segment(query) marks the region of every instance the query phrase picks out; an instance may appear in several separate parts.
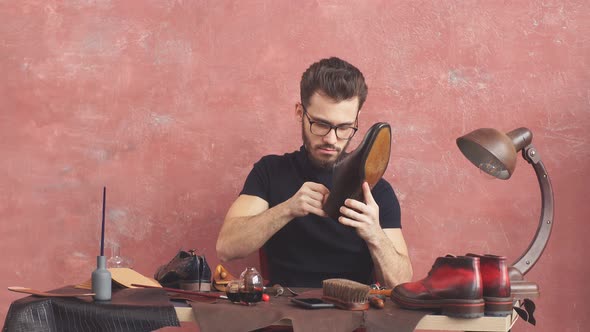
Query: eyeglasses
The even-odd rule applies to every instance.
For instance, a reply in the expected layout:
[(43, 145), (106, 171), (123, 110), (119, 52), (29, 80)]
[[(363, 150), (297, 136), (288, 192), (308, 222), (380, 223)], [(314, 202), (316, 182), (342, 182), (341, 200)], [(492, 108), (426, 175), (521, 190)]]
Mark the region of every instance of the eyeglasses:
[[(355, 134), (358, 129), (357, 127), (349, 125), (345, 125), (335, 126), (325, 122), (316, 121), (312, 120), (307, 111), (306, 107), (302, 104), (300, 105), (303, 107), (304, 113), (308, 120), (310, 125), (310, 129), (311, 133), (317, 136), (325, 136), (329, 134), (332, 129), (334, 129), (337, 138), (343, 140), (350, 140)], [(357, 118), (355, 118), (355, 124), (358, 119), (358, 112), (357, 114)]]

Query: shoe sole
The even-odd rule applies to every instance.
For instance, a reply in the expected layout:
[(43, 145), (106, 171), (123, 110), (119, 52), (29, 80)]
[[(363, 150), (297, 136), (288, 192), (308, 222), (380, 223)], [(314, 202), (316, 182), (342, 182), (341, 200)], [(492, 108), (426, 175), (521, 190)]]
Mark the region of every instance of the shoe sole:
[(382, 124), (382, 127), (380, 128), (372, 145), (368, 151), (364, 160), (364, 165), (362, 177), (369, 184), (372, 189), (378, 181), (382, 178), (388, 165), (390, 157), (391, 143), (391, 130), (390, 126), (386, 124)]
[(466, 318), (476, 318), (484, 316), (484, 309), (485, 303), (483, 299), (468, 300), (464, 299), (452, 299), (430, 300), (418, 300), (402, 297), (398, 294), (392, 293), (391, 298), (393, 301), (403, 308), (410, 309), (429, 309), (440, 310), (441, 314), (451, 317)]
[(508, 298), (504, 297), (500, 298), (494, 297), (484, 297), (485, 305), (485, 309), (484, 311), (486, 316), (491, 316), (495, 317), (506, 316), (512, 314), (513, 308), (513, 303), (512, 298)]

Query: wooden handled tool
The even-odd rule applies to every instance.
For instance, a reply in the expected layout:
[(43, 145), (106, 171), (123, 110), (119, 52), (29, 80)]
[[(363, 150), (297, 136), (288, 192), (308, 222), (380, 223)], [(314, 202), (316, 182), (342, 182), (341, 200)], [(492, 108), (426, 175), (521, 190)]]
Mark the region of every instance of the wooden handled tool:
[(377, 309), (383, 309), (384, 307), (384, 300), (381, 296), (383, 295), (369, 295), (368, 298), (368, 300), (371, 306)]
[(369, 294), (376, 295), (383, 295), (387, 297), (390, 297), (391, 295), (392, 289), (371, 289)]
[(131, 284), (132, 286), (146, 288), (156, 288), (163, 289), (169, 292), (173, 292), (181, 294), (193, 295), (198, 296), (213, 298), (216, 298), (227, 299), (227, 296), (222, 294), (223, 293), (212, 293), (200, 292), (188, 291), (179, 289), (164, 287), (151, 286), (138, 284)]

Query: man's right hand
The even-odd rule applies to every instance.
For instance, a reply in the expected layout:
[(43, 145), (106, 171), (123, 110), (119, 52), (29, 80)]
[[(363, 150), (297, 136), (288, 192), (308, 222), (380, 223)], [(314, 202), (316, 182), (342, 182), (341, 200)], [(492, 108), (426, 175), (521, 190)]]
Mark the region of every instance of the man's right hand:
[(267, 240), (294, 218), (304, 216), (312, 213), (323, 217), (328, 215), (322, 210), (329, 191), (324, 185), (318, 183), (306, 182), (300, 188), (291, 198), (269, 209), (269, 203), (260, 197), (249, 195), (240, 195), (230, 208), (227, 214), (219, 234), (216, 247), (218, 258), (223, 262), (238, 258), (243, 258), (262, 247)]
[(329, 193), (328, 188), (321, 184), (312, 182), (305, 182), (295, 194), (289, 199), (286, 202), (290, 212), (293, 218), (306, 216), (311, 213), (319, 216), (326, 217), (327, 215), (323, 209), (323, 205)]

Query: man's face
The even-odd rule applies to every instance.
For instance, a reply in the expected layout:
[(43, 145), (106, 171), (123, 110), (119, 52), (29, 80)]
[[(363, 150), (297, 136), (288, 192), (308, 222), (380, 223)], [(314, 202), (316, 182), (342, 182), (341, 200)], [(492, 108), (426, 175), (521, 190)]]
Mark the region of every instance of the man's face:
[(304, 111), (301, 105), (297, 105), (297, 112), (302, 122), (302, 136), (304, 145), (308, 153), (308, 156), (314, 165), (323, 168), (331, 168), (350, 142), (350, 140), (339, 139), (333, 128), (326, 136), (320, 136), (313, 134), (310, 130), (310, 125), (309, 118), (314, 121), (335, 126), (355, 126), (358, 112), (358, 97), (343, 101), (337, 102), (330, 98), (316, 92), (310, 99), (310, 105), (306, 108), (308, 117), (303, 114)]

